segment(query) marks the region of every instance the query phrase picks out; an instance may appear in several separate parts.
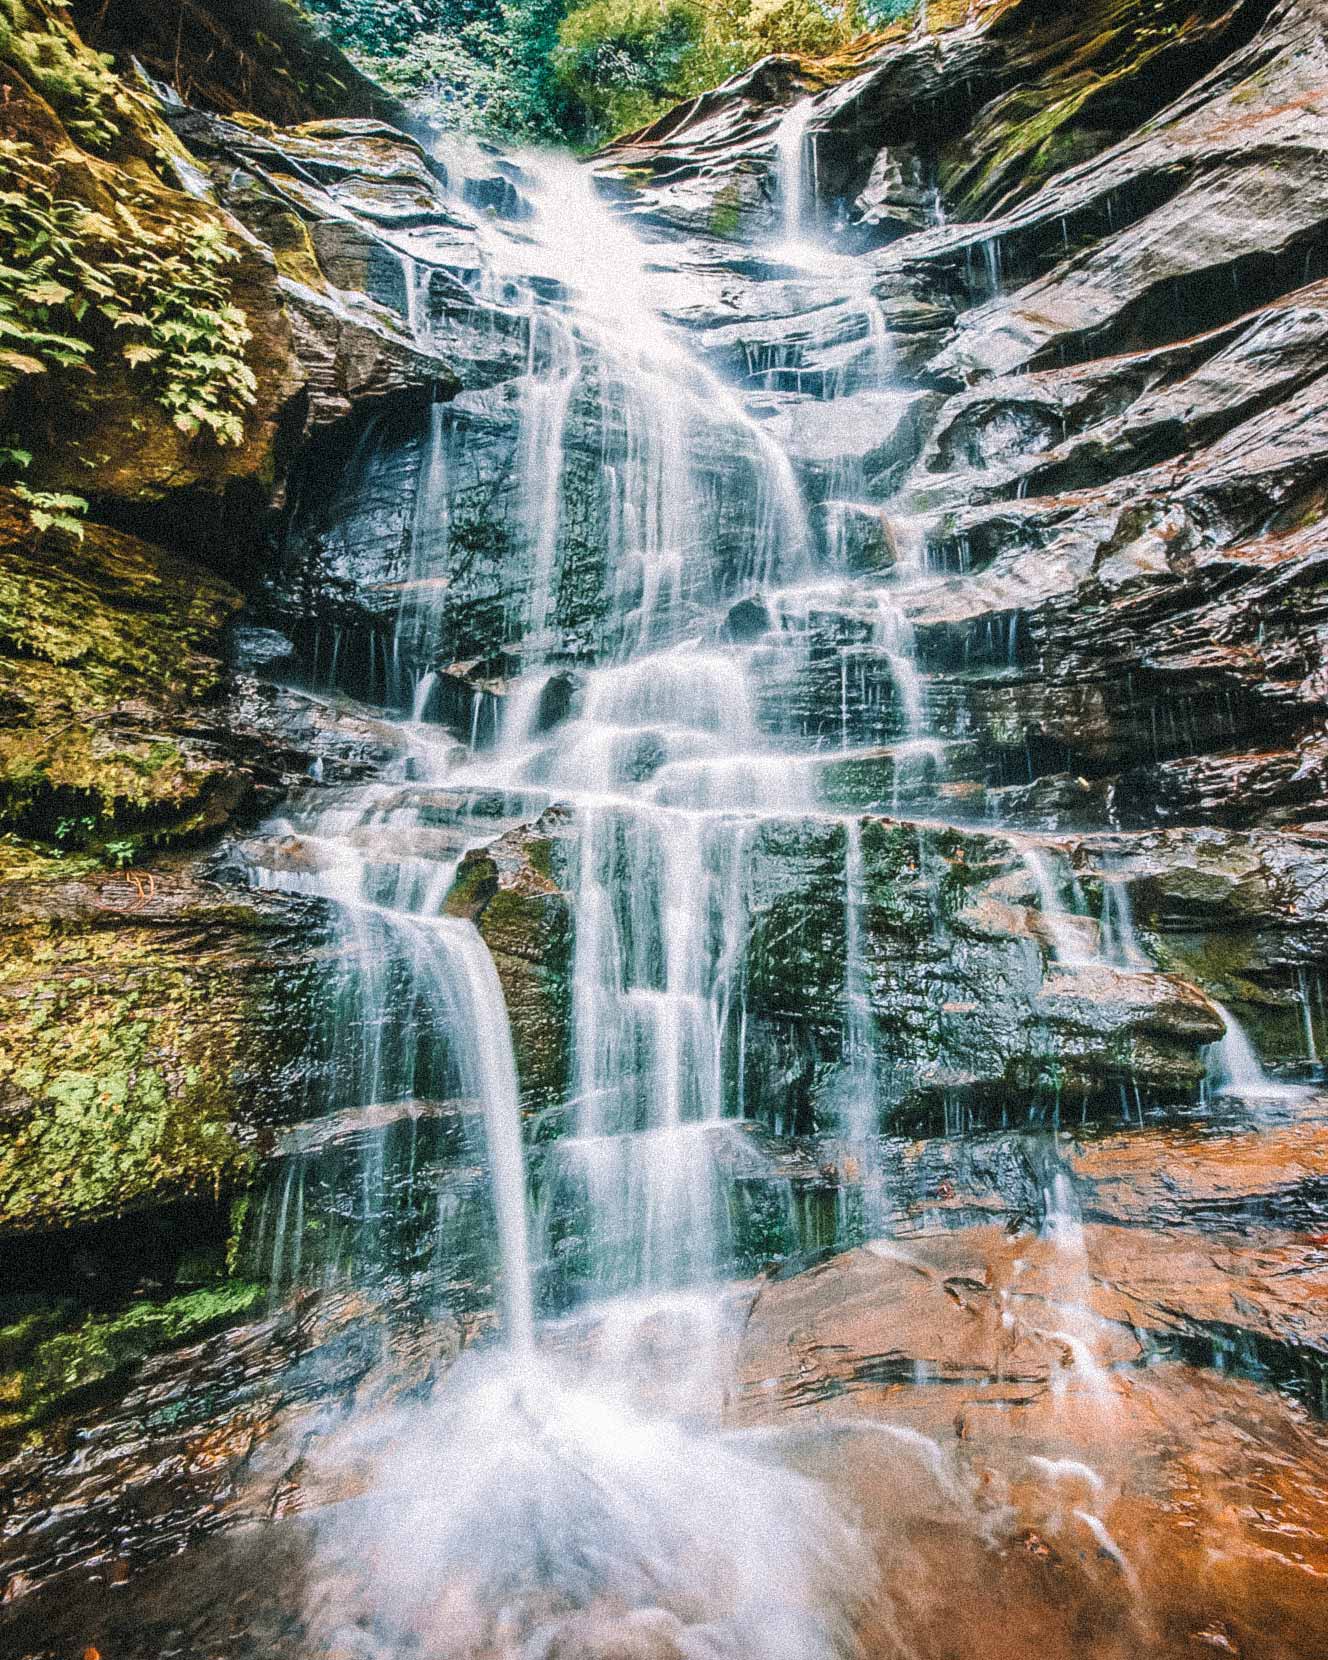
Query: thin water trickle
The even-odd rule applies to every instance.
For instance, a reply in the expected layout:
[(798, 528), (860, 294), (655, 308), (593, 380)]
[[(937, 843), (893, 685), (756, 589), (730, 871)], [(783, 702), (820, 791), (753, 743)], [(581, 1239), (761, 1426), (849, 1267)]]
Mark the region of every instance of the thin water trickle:
[(815, 238), (809, 234), (814, 223), (816, 198), (815, 140), (810, 129), (816, 113), (814, 99), (804, 98), (793, 105), (780, 120), (775, 135), (776, 187), (784, 246), (788, 249), (806, 253), (816, 250)]

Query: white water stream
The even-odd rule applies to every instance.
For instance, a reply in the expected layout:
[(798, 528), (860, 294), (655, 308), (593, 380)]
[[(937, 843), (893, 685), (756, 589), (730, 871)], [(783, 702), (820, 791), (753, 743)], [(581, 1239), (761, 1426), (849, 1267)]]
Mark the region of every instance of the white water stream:
[[(531, 212), (518, 229), (488, 226), (479, 288), (525, 310), (528, 357), (515, 386), (515, 522), (531, 575), (522, 616), (508, 619), (511, 668), (497, 691), (475, 690), (466, 744), (425, 721), (447, 665), (431, 650), (448, 608), (449, 482), (465, 464), (464, 408), (435, 405), (425, 443), (385, 688), (398, 755), (388, 780), (302, 801), (272, 835), (287, 851), (260, 879), (334, 900), (351, 984), (340, 1025), (354, 1063), (341, 1069), (347, 1105), (459, 1103), (483, 1114), (506, 1348), (467, 1357), (430, 1405), (367, 1435), (374, 1495), (329, 1526), (329, 1561), (369, 1563), (391, 1634), (428, 1637), (437, 1656), (663, 1653), (738, 1660), (813, 1660), (847, 1652), (852, 1614), (873, 1574), (851, 1521), (774, 1450), (724, 1437), (717, 1424), (732, 1336), (739, 1219), (724, 1139), (747, 1113), (753, 872), (790, 824), (813, 822), (841, 862), (844, 966), (833, 1099), (865, 1230), (881, 1232), (890, 1206), (879, 1141), (887, 1080), (871, 987), (871, 844), (825, 789), (826, 762), (888, 764), (892, 804), (935, 803), (946, 768), (906, 612), (911, 589), (934, 580), (901, 531), (887, 569), (855, 571), (848, 526), (882, 512), (860, 462), (834, 460), (819, 483), (825, 528), (816, 531), (784, 419), (866, 397), (877, 414), (894, 406), (882, 319), (860, 276), (814, 240), (812, 102), (803, 102), (779, 126), (781, 259), (813, 287), (845, 278), (854, 323), (847, 371), (819, 379), (814, 400), (758, 374), (751, 402), (704, 363), (657, 305), (653, 253), (570, 160), (528, 157), (521, 165)], [(531, 1159), (502, 980), (477, 930), (443, 908), (464, 855), (554, 803), (568, 808), (564, 879), (572, 911), (570, 1092), (560, 1129)], [(565, 552), (575, 470), (590, 468), (601, 497), (610, 618), (590, 654), (564, 621)], [(1044, 855), (1027, 853), (1055, 960), (1073, 966), (1094, 956)], [(274, 1281), (301, 1280), (304, 1188), (292, 1183), (270, 1224)], [(837, 722), (787, 709), (788, 689), (830, 652), (840, 688)], [(1069, 1324), (1053, 1333), (1092, 1388), (1103, 1388), (1084, 1336)], [(1146, 963), (1123, 910), (1106, 954)], [(1229, 1074), (1250, 1070), (1230, 1022), (1222, 1056)], [(1070, 1200), (1059, 1193), (1051, 1228), (1071, 1248)], [(418, 272), (411, 270), (412, 326), (425, 327)], [(547, 697), (561, 676), (567, 707), (551, 717)], [(745, 632), (731, 621), (740, 601), (757, 614)], [(1075, 1511), (1106, 1551), (1096, 1513)]]

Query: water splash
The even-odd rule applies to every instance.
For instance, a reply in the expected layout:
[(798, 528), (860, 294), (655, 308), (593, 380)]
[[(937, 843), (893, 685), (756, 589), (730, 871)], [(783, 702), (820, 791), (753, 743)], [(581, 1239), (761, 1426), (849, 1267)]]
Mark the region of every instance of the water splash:
[(1224, 1036), (1206, 1050), (1207, 1088), (1212, 1095), (1275, 1095), (1282, 1087), (1268, 1077), (1250, 1040), (1235, 1015), (1224, 1004), (1212, 1000), (1225, 1025)]
[(394, 1652), (421, 1644), (441, 1659), (640, 1655), (646, 1660), (835, 1660), (854, 1651), (851, 1618), (873, 1586), (875, 1565), (855, 1529), (829, 1504), (819, 1483), (777, 1462), (769, 1448), (687, 1430), (672, 1420), (643, 1417), (611, 1394), (578, 1386), (545, 1362), (518, 1367), (478, 1355), (460, 1365), (435, 1407), (385, 1423), (360, 1455), (373, 1461), (373, 1498), (344, 1508), (323, 1534), (318, 1572), (323, 1640), (359, 1652), (357, 1633), (367, 1621)]

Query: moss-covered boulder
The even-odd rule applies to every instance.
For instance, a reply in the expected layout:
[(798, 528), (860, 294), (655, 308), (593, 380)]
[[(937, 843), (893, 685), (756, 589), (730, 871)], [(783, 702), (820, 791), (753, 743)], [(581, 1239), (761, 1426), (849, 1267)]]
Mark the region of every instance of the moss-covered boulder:
[(120, 1384), (144, 1359), (154, 1353), (200, 1339), (209, 1332), (238, 1321), (257, 1307), (264, 1293), (257, 1285), (236, 1281), (192, 1289), (162, 1301), (139, 1301), (111, 1314), (88, 1313), (76, 1303), (30, 1300), (27, 1307), (12, 1310), (0, 1328), (0, 1437), (35, 1426), (58, 1411), (74, 1408), (94, 1392)]
[(199, 568), (129, 536), (93, 524), (78, 538), (36, 532), (18, 500), (0, 491), (0, 833), (0, 871), (25, 857), (19, 838), (41, 841), (52, 855), (94, 854), (131, 865), (142, 850), (218, 827), (248, 792), (248, 777), (214, 745), (195, 741), (180, 732), (185, 709), (220, 699), (223, 689), (221, 632), (242, 601), (233, 589)]
[(0, 1234), (67, 1227), (166, 1204), (190, 1194), (216, 1195), (245, 1181), (266, 1128), (298, 1110), (321, 979), (310, 952), (319, 930), (307, 907), (293, 902), (264, 903), (203, 886), (170, 863), (129, 877), (104, 874), (64, 883), (14, 882), (3, 887), (0, 963)]
[[(53, 0), (6, 0), (0, 12), (0, 67), (9, 89), (0, 112), (0, 296), (6, 324), (0, 360), (0, 480), (43, 497), (79, 498), (100, 518), (200, 557), (249, 585), (262, 523), (308, 425), (344, 418), (357, 402), (408, 393), (421, 400), (458, 384), (445, 357), (420, 345), (408, 323), (403, 260), (390, 231), (433, 210), (435, 181), (418, 144), (376, 119), (388, 107), (285, 0), (231, 10), (238, 41), (229, 69), (221, 45), (228, 21), (199, 14), (214, 108), (238, 114), (268, 58), (271, 88), (289, 83), (289, 96), (258, 101), (281, 119), (306, 123), (288, 138), (254, 114), (235, 120), (159, 103), (127, 54), (117, 61), (92, 48)], [(93, 7), (77, 17), (125, 45), (136, 30), (128, 8)], [(170, 30), (176, 78), (189, 82), (177, 7), (138, 7)], [(306, 88), (283, 60), (303, 52), (311, 82)], [(331, 170), (305, 164), (324, 143), (337, 159)], [(358, 276), (344, 258), (348, 237), (359, 249)], [(364, 119), (308, 122), (335, 109)]]

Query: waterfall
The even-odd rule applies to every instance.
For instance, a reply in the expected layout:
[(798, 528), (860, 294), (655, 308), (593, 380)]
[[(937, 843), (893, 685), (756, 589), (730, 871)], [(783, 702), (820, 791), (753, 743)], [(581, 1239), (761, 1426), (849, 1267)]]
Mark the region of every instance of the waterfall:
[(776, 185), (784, 243), (792, 249), (802, 244), (815, 206), (816, 178), (814, 139), (808, 130), (815, 114), (814, 99), (804, 98), (793, 105), (780, 119), (775, 135)]
[(845, 879), (844, 898), (845, 940), (844, 1025), (845, 1075), (841, 1084), (842, 1102), (840, 1130), (847, 1144), (862, 1208), (857, 1224), (869, 1238), (881, 1230), (884, 1219), (884, 1201), (879, 1138), (881, 1127), (881, 1085), (877, 1035), (873, 1013), (864, 942), (867, 895), (859, 820), (852, 818), (845, 821)]
[[(852, 1652), (851, 1615), (873, 1580), (857, 1531), (807, 1475), (723, 1428), (745, 1277), (808, 1249), (887, 1233), (882, 1107), (896, 1077), (885, 1068), (873, 928), (885, 904), (917, 905), (920, 931), (939, 939), (941, 878), (888, 824), (879, 837), (848, 803), (945, 815), (953, 739), (911, 619), (942, 573), (927, 568), (931, 522), (895, 509), (867, 456), (905, 419), (881, 309), (866, 274), (816, 239), (811, 99), (786, 112), (775, 139), (789, 287), (804, 286), (818, 323), (733, 385), (690, 340), (651, 245), (584, 170), (557, 156), (521, 158), (525, 218), (476, 226), (484, 268), (464, 278), (477, 305), (501, 302), (512, 325), (507, 378), (429, 409), (397, 563), (380, 586), (396, 609), (389, 642), (375, 630), (376, 741), (392, 754), (374, 783), (309, 781), (254, 855), (255, 881), (331, 901), (337, 930), (329, 1038), (339, 1083), (327, 1120), (298, 1126), (257, 1228), (277, 1296), (314, 1282), (377, 1287), (388, 1305), (422, 1275), (422, 1210), (433, 1200), (433, 1302), (478, 1325), (497, 1302), (503, 1341), (469, 1351), (434, 1395), (390, 1420), (368, 1460), (373, 1497), (326, 1530), (330, 1576), (367, 1565), (387, 1640), (408, 1647), (427, 1629), (439, 1654), (594, 1652), (579, 1621), (631, 1615), (704, 1632), (676, 1648), (749, 1660), (826, 1660)], [(504, 987), (521, 1037), (532, 966), (503, 936), (502, 917), (532, 898), (571, 917), (568, 981), (557, 990), (562, 1087), (520, 1072)], [(1074, 1195), (1063, 1180), (1048, 1192), (1046, 1240), (1068, 1282), (1051, 1340), (1092, 1394), (1111, 1391), (1094, 1364)], [(1090, 961), (1083, 896), (1048, 853), (1018, 837), (1055, 960), (1068, 968)], [(812, 1201), (749, 1117), (780, 1133), (832, 1137), (834, 1196)], [(777, 887), (791, 847), (837, 920), (821, 938)], [(464, 586), (483, 559), (504, 560), (512, 580), (478, 642)], [(806, 970), (774, 1013), (752, 991), (800, 929)], [(804, 1000), (818, 1011), (817, 1051), (781, 1067), (767, 1059)], [(465, 859), (484, 847), (498, 894), (470, 912)], [(1102, 931), (1108, 958), (1136, 951), (1123, 892)], [(537, 873), (517, 868), (533, 836), (556, 848)], [(961, 1113), (972, 1110), (952, 1072), (942, 1085)], [(798, 353), (825, 350), (826, 360), (804, 378)], [(477, 485), (476, 444), (498, 457)], [(839, 443), (840, 419), (872, 444)]]
[(534, 1305), (527, 1222), (526, 1174), (517, 1073), (503, 992), (491, 956), (472, 924), (443, 918), (437, 925), (459, 993), (454, 1032), (465, 1042), (467, 1051), (461, 1066), (484, 1110), (505, 1288), (508, 1342), (517, 1354), (530, 1354), (534, 1344)]
[(1207, 1053), (1207, 1084), (1212, 1094), (1256, 1095), (1276, 1092), (1280, 1087), (1268, 1078), (1249, 1038), (1235, 1015), (1225, 1005), (1214, 1000), (1214, 1004), (1225, 1024), (1225, 1033), (1219, 1041), (1209, 1046)]
[[(1054, 960), (1068, 966), (1080, 966), (1093, 960), (1093, 952), (1081, 931), (1067, 918), (1049, 856), (1031, 843), (1022, 843), (1020, 847), (1021, 858), (1035, 885), (1039, 902), (1039, 914), (1046, 929)], [(1081, 896), (1080, 901), (1071, 915), (1083, 915)], [(1078, 887), (1071, 878), (1072, 888)]]
[[(1206, 1076), (1205, 1089), (1209, 1095), (1265, 1096), (1284, 1092), (1284, 1088), (1269, 1078), (1248, 1036), (1233, 1011), (1215, 999), (1210, 999), (1225, 1023), (1224, 1036), (1205, 1051)], [(1131, 969), (1151, 969), (1151, 960), (1139, 942), (1127, 885), (1109, 870), (1103, 872), (1103, 911), (1101, 925), (1101, 948), (1104, 959), (1115, 966)]]
[(410, 529), (408, 565), (402, 583), (393, 636), (392, 671), (386, 689), (387, 701), (406, 706), (404, 677), (414, 671), (417, 683), (408, 701), (410, 707), (423, 709), (418, 687), (431, 675), (430, 653), (440, 630), (447, 589), (434, 573), (449, 544), (448, 459), (445, 406), (437, 402), (430, 407), (429, 424), (420, 455)]

